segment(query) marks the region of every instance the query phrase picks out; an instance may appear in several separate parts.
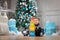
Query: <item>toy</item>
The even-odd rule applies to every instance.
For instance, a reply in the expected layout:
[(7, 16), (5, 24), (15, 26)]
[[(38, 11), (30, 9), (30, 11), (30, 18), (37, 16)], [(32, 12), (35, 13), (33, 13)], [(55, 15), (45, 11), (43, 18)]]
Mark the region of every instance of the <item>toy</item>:
[(34, 18), (32, 17), (30, 22), (29, 31), (29, 35), (31, 36), (35, 36), (35, 27), (34, 22)]

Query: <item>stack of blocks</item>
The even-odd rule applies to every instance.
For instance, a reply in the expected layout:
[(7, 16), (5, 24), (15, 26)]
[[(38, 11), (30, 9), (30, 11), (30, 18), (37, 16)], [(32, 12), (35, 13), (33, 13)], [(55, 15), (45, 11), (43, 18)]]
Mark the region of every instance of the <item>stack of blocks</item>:
[(35, 26), (33, 21), (31, 19), (29, 29), (29, 35), (31, 36), (35, 36)]

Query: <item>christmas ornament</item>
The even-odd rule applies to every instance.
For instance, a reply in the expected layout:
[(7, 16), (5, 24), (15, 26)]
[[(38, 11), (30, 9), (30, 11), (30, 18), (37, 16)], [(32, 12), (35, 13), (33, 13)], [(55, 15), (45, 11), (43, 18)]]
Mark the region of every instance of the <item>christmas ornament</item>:
[(24, 36), (28, 36), (29, 34), (29, 30), (27, 29), (23, 30), (22, 32)]

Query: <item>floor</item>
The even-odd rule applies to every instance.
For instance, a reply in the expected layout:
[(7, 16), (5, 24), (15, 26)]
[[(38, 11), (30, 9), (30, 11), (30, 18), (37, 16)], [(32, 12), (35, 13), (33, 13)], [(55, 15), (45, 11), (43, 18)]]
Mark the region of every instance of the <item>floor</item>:
[(39, 37), (27, 37), (17, 36), (13, 36), (9, 35), (11, 36), (0, 36), (0, 40), (60, 40), (60, 36), (51, 36)]

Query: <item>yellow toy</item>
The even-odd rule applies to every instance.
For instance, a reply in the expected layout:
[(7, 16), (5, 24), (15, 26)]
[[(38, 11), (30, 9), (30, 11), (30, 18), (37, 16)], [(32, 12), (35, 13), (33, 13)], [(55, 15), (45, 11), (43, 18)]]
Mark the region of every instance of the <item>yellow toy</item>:
[(35, 31), (34, 19), (32, 16), (30, 23), (29, 30), (30, 31)]

